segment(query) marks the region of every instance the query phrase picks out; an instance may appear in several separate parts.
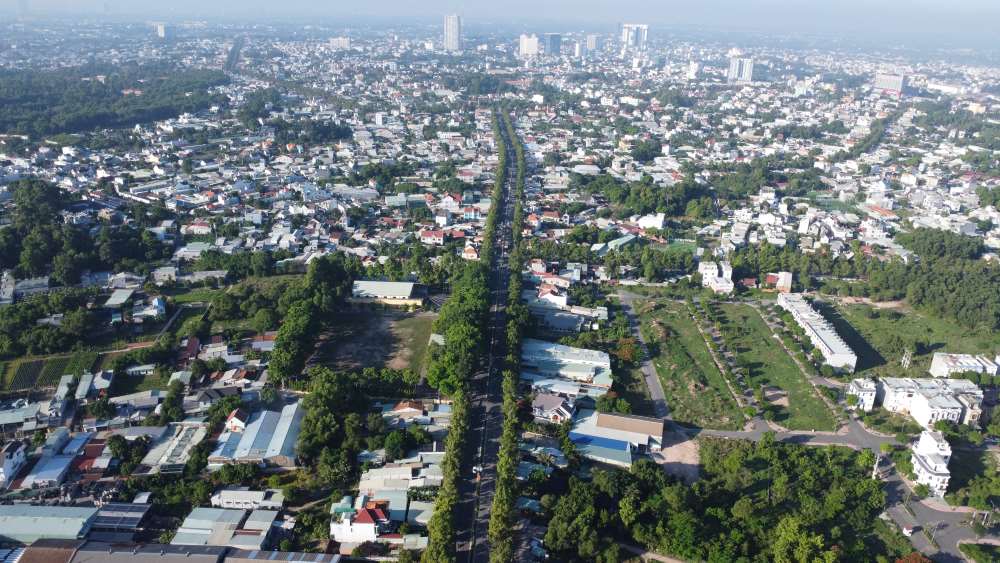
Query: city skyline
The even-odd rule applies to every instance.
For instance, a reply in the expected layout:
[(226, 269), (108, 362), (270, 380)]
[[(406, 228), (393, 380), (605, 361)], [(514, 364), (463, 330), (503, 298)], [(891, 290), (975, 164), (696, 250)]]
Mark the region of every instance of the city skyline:
[(328, 5), (311, 0), (291, 0), (278, 4), (264, 0), (197, 2), (193, 0), (178, 0), (166, 6), (149, 0), (126, 2), (119, 0), (31, 0), (6, 7), (8, 15), (22, 12), (24, 3), (32, 15), (50, 17), (78, 15), (173, 18), (219, 18), (244, 21), (255, 21), (262, 18), (272, 21), (289, 21), (317, 18), (399, 20), (430, 23), (452, 13), (462, 16), (464, 25), (521, 24), (559, 24), (569, 27), (584, 24), (614, 30), (622, 23), (640, 21), (654, 27), (692, 27), (721, 30), (841, 35), (847, 37), (883, 38), (890, 41), (919, 39), (963, 43), (974, 43), (995, 38), (992, 23), (1000, 19), (1000, 3), (983, 0), (963, 0), (945, 5), (933, 0), (888, 0), (802, 3), (791, 0), (757, 0), (746, 2), (731, 0), (711, 0), (694, 5), (671, 2), (656, 6), (637, 0), (614, 2), (592, 0), (581, 4), (564, 0), (550, 0), (542, 3), (514, 0), (503, 7), (447, 0), (434, 0), (417, 5), (396, 0), (379, 0), (360, 6)]

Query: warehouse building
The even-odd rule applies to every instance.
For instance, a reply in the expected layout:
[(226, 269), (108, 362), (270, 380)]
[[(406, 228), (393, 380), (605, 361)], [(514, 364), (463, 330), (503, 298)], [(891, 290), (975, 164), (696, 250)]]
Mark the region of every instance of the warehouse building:
[(174, 546), (228, 546), (242, 549), (257, 550), (263, 549), (269, 538), (272, 527), (278, 515), (278, 511), (254, 510), (247, 515), (247, 511), (238, 509), (204, 508), (199, 507), (194, 509), (184, 521), (171, 542)]
[(530, 382), (535, 391), (542, 391), (574, 398), (585, 396), (596, 398), (602, 396), (612, 387), (612, 373), (610, 356), (605, 352), (571, 347), (541, 340), (525, 339), (522, 344), (521, 367), (521, 378)]
[(41, 538), (70, 540), (83, 538), (89, 533), (98, 513), (98, 508), (51, 506), (36, 506), (21, 504), (13, 505), (0, 505), (0, 543), (14, 543), (29, 544)]
[(209, 468), (218, 468), (225, 464), (236, 463), (252, 463), (289, 468), (296, 467), (295, 445), (297, 441), (304, 412), (299, 401), (283, 406), (281, 412), (268, 410), (258, 411), (250, 415), (243, 430), (227, 422), (227, 430), (220, 435), (215, 448), (209, 457)]
[(663, 419), (620, 414), (606, 413), (590, 410), (581, 410), (569, 435), (581, 456), (602, 463), (627, 468), (631, 466), (635, 456), (659, 451), (663, 447), (665, 428)]
[(358, 303), (377, 303), (395, 306), (420, 306), (424, 303), (425, 292), (423, 287), (411, 282), (393, 282), (360, 280), (353, 282), (351, 302)]

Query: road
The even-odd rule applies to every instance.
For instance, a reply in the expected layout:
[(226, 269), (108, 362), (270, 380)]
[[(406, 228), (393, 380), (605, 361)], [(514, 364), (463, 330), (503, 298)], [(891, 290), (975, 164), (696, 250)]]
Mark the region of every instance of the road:
[(633, 302), (638, 296), (629, 292), (620, 290), (618, 294), (624, 311), (628, 319), (633, 334), (641, 345), (643, 361), (641, 367), (642, 372), (653, 404), (656, 417), (670, 419), (669, 411), (660, 379), (657, 374), (648, 350), (648, 345), (641, 331), (638, 317), (633, 306)]
[(470, 383), (470, 426), (465, 459), (473, 460), (473, 464), (480, 468), (478, 475), (467, 469), (459, 486), (460, 498), (455, 517), (458, 561), (486, 562), (490, 559), (487, 534), (496, 480), (496, 466), (503, 423), (502, 404), (502, 368), (505, 355), (507, 289), (510, 273), (508, 268), (509, 250), (512, 240), (511, 224), (514, 203), (511, 197), (516, 179), (516, 172), (513, 146), (504, 127), (500, 128), (508, 154), (506, 180), (499, 206), (494, 238), (494, 252), (489, 274), (491, 305), (490, 323), (488, 327), (489, 357), (486, 368), (483, 372), (475, 374)]

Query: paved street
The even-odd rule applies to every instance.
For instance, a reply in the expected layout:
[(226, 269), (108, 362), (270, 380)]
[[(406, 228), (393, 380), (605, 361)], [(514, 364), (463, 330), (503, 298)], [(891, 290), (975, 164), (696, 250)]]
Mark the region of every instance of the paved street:
[(471, 400), (470, 426), (465, 458), (481, 469), (478, 474), (467, 468), (459, 487), (460, 499), (455, 520), (458, 561), (483, 562), (490, 560), (487, 533), (496, 481), (496, 466), (503, 423), (502, 404), (502, 369), (505, 352), (507, 290), (510, 274), (508, 266), (513, 212), (512, 191), (516, 176), (513, 147), (505, 129), (500, 127), (507, 148), (508, 160), (507, 178), (499, 208), (495, 233), (493, 262), (490, 266), (491, 321), (488, 330), (489, 358), (486, 370), (473, 376), (470, 386)]
[(670, 420), (669, 411), (662, 386), (649, 353), (647, 343), (641, 331), (638, 317), (633, 306), (633, 302), (638, 296), (626, 291), (618, 291), (623, 310), (628, 318), (633, 334), (641, 345), (643, 361), (641, 368), (654, 408), (655, 416)]

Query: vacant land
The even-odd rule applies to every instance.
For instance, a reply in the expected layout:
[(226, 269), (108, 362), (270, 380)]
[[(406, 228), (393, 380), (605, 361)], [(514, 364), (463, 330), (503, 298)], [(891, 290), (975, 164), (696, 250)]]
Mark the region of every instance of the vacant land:
[(167, 296), (171, 297), (175, 304), (179, 305), (187, 303), (210, 303), (216, 296), (224, 291), (223, 289), (201, 288), (195, 288), (193, 289), (184, 289), (173, 292), (164, 292)]
[(663, 386), (665, 395), (673, 420), (703, 427), (721, 429), (739, 429), (743, 423), (743, 416), (724, 379), (713, 359), (701, 334), (688, 313), (684, 304), (671, 301), (639, 303), (637, 307), (640, 314), (641, 329), (649, 347), (652, 360)]
[(419, 373), (423, 368), (430, 338), (432, 325), (438, 315), (426, 312), (411, 314), (391, 312), (346, 313), (338, 318), (335, 328), (322, 336), (319, 350), (309, 363), (328, 366), (339, 371), (353, 371), (369, 367), (397, 369), (411, 369)]
[[(878, 309), (869, 305), (853, 304), (841, 304), (832, 313), (830, 307), (824, 312), (836, 325), (840, 332), (845, 322), (854, 330), (842, 333), (846, 341), (854, 347), (859, 357), (858, 372), (873, 376), (910, 376), (924, 374), (929, 367), (933, 352), (968, 353), (992, 355), (1000, 344), (1000, 334), (982, 330), (970, 330), (950, 321), (903, 308), (891, 309)], [(900, 361), (906, 348), (912, 348), (916, 342), (919, 355), (914, 354), (909, 371), (903, 368)]]
[(835, 421), (831, 413), (796, 364), (783, 348), (755, 309), (748, 305), (738, 304), (721, 304), (719, 308), (724, 319), (723, 332), (728, 348), (736, 355), (738, 364), (748, 371), (748, 375), (753, 387), (765, 386), (779, 389), (785, 393), (783, 397), (771, 388), (767, 395), (776, 399), (770, 403), (775, 414), (774, 421), (792, 430), (835, 430)]
[(655, 416), (655, 408), (650, 396), (642, 371), (640, 367), (629, 367), (624, 366), (615, 373), (616, 389), (621, 389), (621, 397), (629, 403), (632, 414), (643, 416)]

